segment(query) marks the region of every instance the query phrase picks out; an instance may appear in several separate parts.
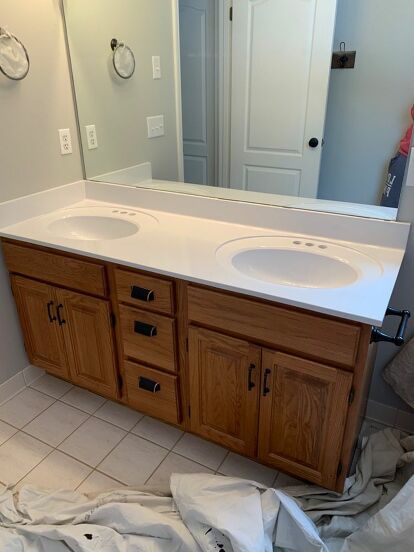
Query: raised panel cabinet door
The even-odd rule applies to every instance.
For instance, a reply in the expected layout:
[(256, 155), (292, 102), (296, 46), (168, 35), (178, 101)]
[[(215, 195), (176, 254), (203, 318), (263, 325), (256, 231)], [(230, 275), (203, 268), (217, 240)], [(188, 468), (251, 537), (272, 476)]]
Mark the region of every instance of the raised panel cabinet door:
[(348, 403), (352, 382), (352, 374), (341, 370), (278, 352), (263, 351), (262, 366), (262, 381), (259, 432), (259, 458), (268, 464), (331, 489), (335, 487), (342, 446), (343, 435), (348, 411)]
[(258, 423), (261, 349), (247, 342), (202, 329), (189, 328), (189, 372), (191, 413), (190, 424), (193, 432), (230, 448), (235, 451), (252, 456), (256, 454)]
[(58, 324), (61, 325), (64, 335), (71, 378), (73, 382), (94, 392), (110, 397), (117, 397), (117, 369), (113, 334), (112, 330), (110, 305), (107, 301), (64, 290), (57, 290), (57, 297), (58, 301), (57, 310)]
[(57, 322), (56, 313), (57, 302), (54, 287), (18, 276), (12, 276), (11, 279), (13, 291), (22, 327), (27, 352), (31, 363), (59, 377), (68, 378), (68, 371), (63, 334)]

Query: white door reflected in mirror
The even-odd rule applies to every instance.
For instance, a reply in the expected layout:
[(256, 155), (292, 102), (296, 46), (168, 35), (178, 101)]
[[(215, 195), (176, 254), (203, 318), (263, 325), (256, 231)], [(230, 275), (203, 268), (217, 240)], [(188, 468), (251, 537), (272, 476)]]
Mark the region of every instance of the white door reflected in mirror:
[[(388, 0), (255, 0), (119, 0), (116, 5), (108, 0), (78, 0), (64, 0), (65, 16), (81, 128), (93, 121), (99, 129), (99, 148), (92, 152), (87, 135), (83, 150), (87, 178), (91, 179), (230, 199), (395, 220), (408, 152), (400, 141), (412, 123), (410, 110), (414, 100), (414, 74), (409, 73), (411, 24), (414, 19), (414, 4), (409, 0), (398, 0), (401, 6), (394, 10)], [(135, 72), (130, 79), (114, 79), (110, 43), (117, 35), (138, 54)], [(331, 68), (332, 52), (340, 49), (340, 42), (356, 52), (355, 67), (347, 69)], [(142, 165), (151, 164), (153, 178), (141, 179)], [(391, 95), (379, 91), (393, 90)]]

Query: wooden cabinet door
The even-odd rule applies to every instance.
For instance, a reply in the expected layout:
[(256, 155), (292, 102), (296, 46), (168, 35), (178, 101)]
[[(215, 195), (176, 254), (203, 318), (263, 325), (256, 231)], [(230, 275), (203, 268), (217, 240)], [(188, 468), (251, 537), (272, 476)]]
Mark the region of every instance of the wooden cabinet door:
[(27, 352), (31, 363), (59, 377), (69, 378), (66, 355), (63, 335), (56, 318), (57, 301), (53, 287), (39, 282), (18, 276), (11, 276), (13, 292), (21, 322)]
[(261, 349), (245, 341), (229, 337), (199, 328), (189, 328), (189, 374), (191, 413), (190, 424), (192, 432), (242, 453), (252, 456), (256, 454), (260, 382), (260, 363)]
[(348, 402), (352, 381), (352, 374), (347, 372), (285, 354), (269, 351), (263, 351), (262, 370), (262, 381), (259, 434), (259, 458), (266, 463), (331, 489), (335, 488), (344, 430), (348, 409)]
[(94, 392), (110, 397), (117, 397), (117, 377), (116, 360), (114, 348), (114, 340), (112, 331), (109, 302), (107, 301), (64, 290), (57, 290), (58, 305), (57, 310), (58, 321), (63, 329), (71, 377), (73, 382)]

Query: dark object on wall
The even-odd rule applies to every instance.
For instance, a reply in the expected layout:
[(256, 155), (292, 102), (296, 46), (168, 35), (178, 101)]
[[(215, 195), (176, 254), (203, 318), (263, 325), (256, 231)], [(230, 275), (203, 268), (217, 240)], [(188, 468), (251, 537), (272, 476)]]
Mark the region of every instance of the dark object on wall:
[(340, 51), (333, 52), (331, 68), (334, 69), (351, 69), (355, 67), (356, 51), (347, 51), (345, 42), (340, 42)]
[(383, 341), (392, 343), (397, 346), (402, 346), (405, 341), (405, 333), (408, 322), (411, 315), (410, 311), (406, 310), (399, 310), (389, 307), (388, 306), (385, 316), (397, 316), (401, 318), (401, 320), (397, 332), (395, 336), (390, 336), (386, 334), (378, 328), (374, 327), (372, 331), (371, 342), (379, 342)]

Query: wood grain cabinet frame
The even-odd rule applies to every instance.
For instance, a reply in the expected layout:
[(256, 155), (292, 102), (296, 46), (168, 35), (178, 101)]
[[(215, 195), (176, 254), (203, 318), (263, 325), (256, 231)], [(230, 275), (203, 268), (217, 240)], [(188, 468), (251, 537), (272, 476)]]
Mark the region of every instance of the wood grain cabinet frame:
[(49, 285), (18, 276), (11, 276), (12, 288), (23, 332), (26, 350), (31, 364), (45, 370), (54, 375), (65, 379), (69, 379), (69, 374), (63, 334), (57, 322), (56, 312), (58, 301), (55, 288)]
[(30, 362), (52, 374), (194, 433), (268, 465), (336, 491), (342, 490), (365, 409), (375, 351), (370, 342), (371, 327), (365, 325), (189, 283), (35, 246), (3, 240), (3, 247)]
[(260, 379), (260, 363), (261, 353), (260, 349), (246, 341), (240, 340), (200, 328), (189, 328), (189, 380), (191, 407), (191, 431), (246, 455), (255, 456), (256, 452), (259, 407)]
[(348, 410), (348, 403), (352, 382), (352, 374), (342, 370), (281, 353), (267, 350), (263, 352), (263, 379), (260, 403), (259, 446), (259, 458), (267, 464), (329, 488), (334, 488), (336, 483)]

